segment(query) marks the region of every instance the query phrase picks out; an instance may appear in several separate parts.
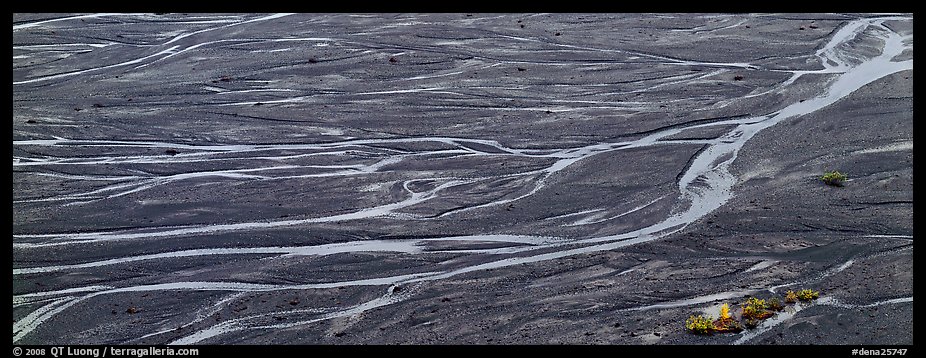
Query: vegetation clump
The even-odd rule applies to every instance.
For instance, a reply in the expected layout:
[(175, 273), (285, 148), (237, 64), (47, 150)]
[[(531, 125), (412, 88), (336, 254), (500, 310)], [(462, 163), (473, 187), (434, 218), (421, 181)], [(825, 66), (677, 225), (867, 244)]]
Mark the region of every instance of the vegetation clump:
[(767, 305), (765, 300), (759, 299), (755, 297), (750, 297), (747, 302), (743, 304), (742, 315), (744, 318), (748, 318), (760, 320), (765, 319), (773, 315), (773, 313), (767, 310)]
[(717, 332), (738, 332), (743, 330), (742, 326), (738, 321), (734, 320), (730, 313), (729, 305), (725, 303), (720, 307), (720, 317), (713, 322), (713, 330)]
[(811, 301), (819, 297), (819, 293), (818, 291), (814, 291), (810, 289), (805, 289), (798, 291), (796, 294), (797, 298), (802, 301)]
[(772, 311), (777, 311), (775, 312), (782, 311), (784, 308), (779, 298), (775, 297), (774, 297), (770, 299), (769, 299), (767, 304), (767, 308)]
[(843, 174), (838, 171), (831, 171), (833, 172), (828, 172), (824, 174), (821, 179), (824, 183), (831, 186), (842, 186), (843, 182), (847, 180), (847, 175)]
[(730, 304), (724, 303), (720, 308), (719, 316), (715, 321), (710, 315), (704, 316), (700, 315), (696, 316), (691, 315), (685, 325), (686, 329), (694, 334), (705, 335), (710, 335), (716, 332), (720, 333), (741, 332), (744, 328), (752, 329), (757, 327), (762, 321), (771, 317), (776, 313), (785, 309), (785, 304), (795, 304), (799, 301), (809, 302), (819, 297), (820, 292), (810, 289), (802, 289), (796, 292), (791, 290), (786, 291), (783, 305), (780, 297), (771, 297), (766, 300), (755, 297), (750, 297), (742, 304), (738, 320), (731, 311)]
[(704, 317), (700, 315), (696, 316), (692, 315), (686, 322), (685, 328), (693, 333), (703, 335), (708, 335), (712, 334), (714, 325), (710, 316)]
[(798, 298), (796, 293), (791, 290), (787, 290), (785, 298), (785, 302), (791, 304), (797, 302)]

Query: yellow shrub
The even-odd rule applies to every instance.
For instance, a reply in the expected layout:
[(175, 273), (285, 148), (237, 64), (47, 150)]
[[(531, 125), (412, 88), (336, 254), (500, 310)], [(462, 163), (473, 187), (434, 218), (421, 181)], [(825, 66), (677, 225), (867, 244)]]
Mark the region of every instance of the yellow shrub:
[(730, 318), (729, 309), (729, 305), (725, 303), (720, 307), (720, 319), (726, 319)]
[(793, 291), (789, 290), (786, 292), (785, 301), (787, 303), (795, 303), (798, 299), (797, 294)]

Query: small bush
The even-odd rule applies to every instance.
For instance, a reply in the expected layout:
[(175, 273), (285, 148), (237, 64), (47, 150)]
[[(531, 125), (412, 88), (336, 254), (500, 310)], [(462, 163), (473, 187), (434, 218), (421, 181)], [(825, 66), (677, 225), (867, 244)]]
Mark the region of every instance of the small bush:
[(828, 172), (824, 174), (821, 178), (822, 181), (828, 185), (833, 186), (842, 186), (844, 181), (847, 180), (847, 176), (839, 171), (831, 171), (833, 172)]
[(757, 327), (759, 322), (758, 320), (749, 318), (751, 319), (747, 319), (744, 321), (744, 325), (748, 328), (752, 329)]
[(770, 299), (769, 298), (767, 305), (769, 310), (776, 311), (780, 311), (784, 309), (784, 307), (781, 302), (779, 298), (775, 297)]
[(810, 289), (805, 289), (798, 291), (796, 294), (797, 298), (802, 301), (811, 301), (819, 297), (819, 293), (818, 291), (814, 291)]
[(785, 297), (785, 302), (790, 304), (793, 303), (797, 302), (798, 298), (796, 293), (794, 291), (788, 290)]
[(722, 319), (727, 319), (731, 318), (730, 314), (729, 313), (729, 305), (725, 303), (721, 306), (720, 311), (720, 315), (719, 319), (724, 320)]
[(714, 327), (712, 320), (710, 316), (706, 317), (699, 315), (696, 317), (692, 315), (686, 322), (685, 328), (695, 334), (707, 335), (712, 334)]
[(765, 300), (759, 299), (751, 296), (743, 306), (742, 316), (747, 319), (754, 319), (761, 320), (770, 317), (773, 313), (767, 311), (767, 305)]
[(742, 326), (738, 321), (734, 320), (730, 313), (730, 309), (729, 304), (724, 303), (720, 308), (720, 315), (717, 320), (713, 321), (713, 330), (716, 332), (739, 332), (743, 330)]

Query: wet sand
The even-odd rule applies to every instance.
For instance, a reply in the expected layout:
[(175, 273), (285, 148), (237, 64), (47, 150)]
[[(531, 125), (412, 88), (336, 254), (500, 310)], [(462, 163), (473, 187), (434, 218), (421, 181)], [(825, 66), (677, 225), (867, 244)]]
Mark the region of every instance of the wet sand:
[[(626, 14), (265, 14), (259, 15), (161, 14), (15, 14), (13, 30), (13, 343), (27, 344), (913, 344), (912, 15), (818, 14)], [(768, 297), (804, 287), (821, 291), (821, 299), (742, 333), (701, 337), (684, 332), (684, 319), (751, 296)], [(825, 186), (818, 177), (831, 169), (849, 174), (844, 187)]]

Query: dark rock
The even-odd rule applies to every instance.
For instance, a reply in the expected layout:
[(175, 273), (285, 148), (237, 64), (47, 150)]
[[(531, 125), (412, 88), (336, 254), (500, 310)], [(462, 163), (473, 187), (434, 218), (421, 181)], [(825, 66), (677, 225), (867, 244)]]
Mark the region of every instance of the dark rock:
[(394, 57), (390, 57), (389, 62), (394, 63), (398, 62), (398, 60)]
[(129, 307), (126, 311), (126, 313), (130, 314), (134, 314), (139, 312), (140, 310), (137, 308), (133, 306), (134, 307)]
[(171, 148), (164, 151), (165, 154), (172, 155), (176, 155), (180, 153), (179, 151)]
[(30, 123), (31, 124), (36, 123), (36, 121), (34, 119), (30, 119), (26, 121), (26, 123)]
[(309, 63), (316, 63), (319, 61), (315, 58), (313, 57), (308, 60)]
[(740, 81), (744, 79), (744, 76), (740, 75), (736, 75), (733, 80)]
[(518, 67), (517, 70), (520, 71), (526, 71), (526, 68)]

